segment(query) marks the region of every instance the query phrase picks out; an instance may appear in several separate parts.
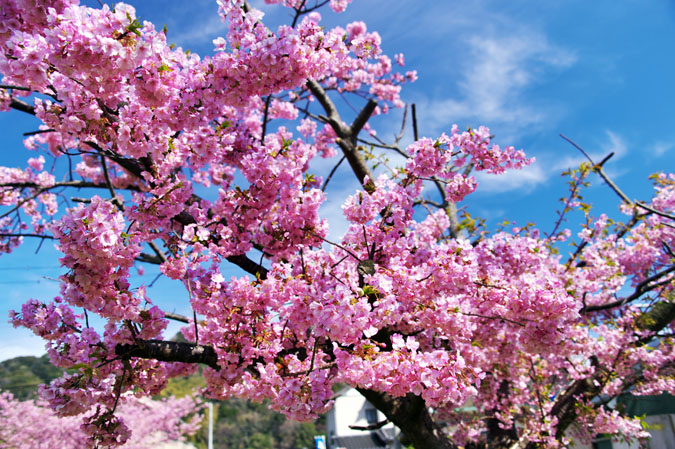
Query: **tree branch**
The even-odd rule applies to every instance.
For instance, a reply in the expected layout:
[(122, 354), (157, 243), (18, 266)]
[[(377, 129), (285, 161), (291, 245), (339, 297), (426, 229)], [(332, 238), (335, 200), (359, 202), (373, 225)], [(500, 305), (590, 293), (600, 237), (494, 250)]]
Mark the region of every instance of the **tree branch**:
[(375, 108), (376, 103), (370, 101), (357, 116), (352, 125), (348, 127), (343, 123), (335, 106), (328, 96), (324, 89), (315, 80), (309, 80), (306, 84), (308, 88), (322, 106), (327, 115), (326, 120), (331, 126), (335, 132), (337, 136), (336, 142), (343, 152), (353, 171), (360, 183), (363, 184), (366, 177), (372, 180), (374, 179), (367, 165), (359, 153), (356, 143), (358, 133), (365, 124)]
[(379, 410), (402, 431), (407, 440), (411, 442), (416, 449), (432, 448), (437, 449), (460, 449), (447, 436), (440, 425), (436, 423), (430, 414), (424, 400), (420, 397), (410, 393), (403, 397), (397, 397), (363, 388), (357, 388), (360, 394), (364, 396), (369, 402)]
[(615, 154), (611, 153), (604, 158), (599, 164), (595, 164), (592, 159), (584, 149), (569, 138), (560, 133), (560, 137), (572, 145), (581, 152), (588, 159), (592, 166), (592, 170), (600, 175), (603, 179), (610, 187), (623, 201), (629, 205), (634, 206), (635, 204), (606, 174), (603, 169), (603, 165)]
[(378, 430), (391, 422), (387, 419), (386, 419), (376, 423), (366, 426), (362, 426), (350, 425), (348, 426), (350, 429), (362, 431), (367, 431)]
[(374, 111), (377, 106), (377, 102), (373, 99), (369, 99), (368, 103), (364, 107), (359, 113), (352, 123), (350, 127), (351, 134), (355, 141), (356, 137), (365, 125)]
[[(661, 285), (662, 284), (650, 285), (650, 284), (675, 271), (675, 266), (672, 266), (667, 269), (655, 274), (638, 284), (632, 294), (622, 299), (601, 305), (591, 306), (587, 306), (580, 310), (580, 313), (585, 313), (609, 309), (627, 304), (637, 299), (645, 293)], [(670, 280), (665, 281), (669, 282)]]
[(17, 110), (33, 115), (35, 115), (35, 108), (27, 103), (24, 102), (20, 100), (14, 99), (16, 98), (11, 98), (11, 99), (9, 107), (13, 109)]
[(169, 362), (198, 363), (206, 365), (216, 370), (220, 370), (217, 355), (211, 346), (198, 345), (191, 343), (167, 341), (155, 340), (139, 340), (134, 344), (118, 344), (115, 348), (115, 354), (123, 359), (139, 358), (146, 359), (152, 359), (160, 361)]

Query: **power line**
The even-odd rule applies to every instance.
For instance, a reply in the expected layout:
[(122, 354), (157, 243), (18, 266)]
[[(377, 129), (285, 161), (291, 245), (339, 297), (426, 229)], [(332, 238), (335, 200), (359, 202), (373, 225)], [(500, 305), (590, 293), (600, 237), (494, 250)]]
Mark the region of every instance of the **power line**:
[(0, 271), (28, 270), (43, 269), (49, 269), (62, 268), (59, 266), (32, 266), (34, 267), (28, 266), (15, 266), (13, 267), (0, 267)]
[(7, 281), (0, 281), (0, 284), (8, 285), (11, 284), (21, 284), (40, 283), (43, 281), (48, 281), (59, 282), (57, 281), (59, 280), (55, 279), (43, 278), (45, 279), (31, 280)]

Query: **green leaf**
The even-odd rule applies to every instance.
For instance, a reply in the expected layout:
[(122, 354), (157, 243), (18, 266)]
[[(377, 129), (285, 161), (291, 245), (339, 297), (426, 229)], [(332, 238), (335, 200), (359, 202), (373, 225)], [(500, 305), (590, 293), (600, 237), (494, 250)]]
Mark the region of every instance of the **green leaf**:
[(169, 72), (174, 71), (165, 63), (164, 63), (158, 68), (158, 72)]

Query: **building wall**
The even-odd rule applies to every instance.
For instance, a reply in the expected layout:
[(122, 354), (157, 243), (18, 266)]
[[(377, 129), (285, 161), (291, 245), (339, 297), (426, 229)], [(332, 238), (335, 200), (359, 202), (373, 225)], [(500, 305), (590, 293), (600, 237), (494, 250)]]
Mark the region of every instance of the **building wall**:
[[(366, 418), (366, 409), (376, 409), (369, 403), (354, 389), (349, 388), (343, 391), (335, 398), (333, 408), (327, 413), (327, 435), (330, 440), (330, 436), (344, 436), (363, 435), (365, 431), (355, 430), (348, 427), (351, 425), (362, 426), (366, 426), (370, 424)], [(385, 419), (384, 415), (380, 412), (376, 410), (377, 416), (377, 422), (381, 421)], [(390, 423), (382, 428), (394, 428), (393, 424)]]

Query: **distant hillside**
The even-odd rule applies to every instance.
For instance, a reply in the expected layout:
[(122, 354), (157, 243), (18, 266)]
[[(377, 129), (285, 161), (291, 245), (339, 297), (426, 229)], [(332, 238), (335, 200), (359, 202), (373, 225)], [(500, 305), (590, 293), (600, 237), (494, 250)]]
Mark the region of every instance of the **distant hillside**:
[[(260, 404), (234, 398), (224, 401), (214, 401), (216, 419), (214, 431), (214, 446), (223, 449), (308, 449), (314, 447), (313, 436), (325, 433), (325, 421), (323, 417), (314, 422), (300, 423), (286, 419), (283, 415), (269, 410), (266, 404)], [(23, 400), (36, 398), (38, 385), (49, 382), (62, 374), (62, 370), (50, 364), (48, 357), (45, 355), (41, 357), (24, 356), (0, 362), (0, 390), (10, 391), (16, 398)], [(205, 385), (202, 375), (198, 372), (188, 377), (171, 379), (162, 396), (174, 395), (179, 397), (189, 394)], [(201, 430), (190, 440), (200, 448), (206, 448), (207, 424), (206, 418)]]
[(22, 399), (35, 398), (38, 385), (48, 383), (53, 379), (62, 375), (63, 370), (54, 366), (50, 363), (47, 354), (41, 357), (25, 356), (7, 360), (0, 362), (0, 390), (9, 391), (18, 399)]

